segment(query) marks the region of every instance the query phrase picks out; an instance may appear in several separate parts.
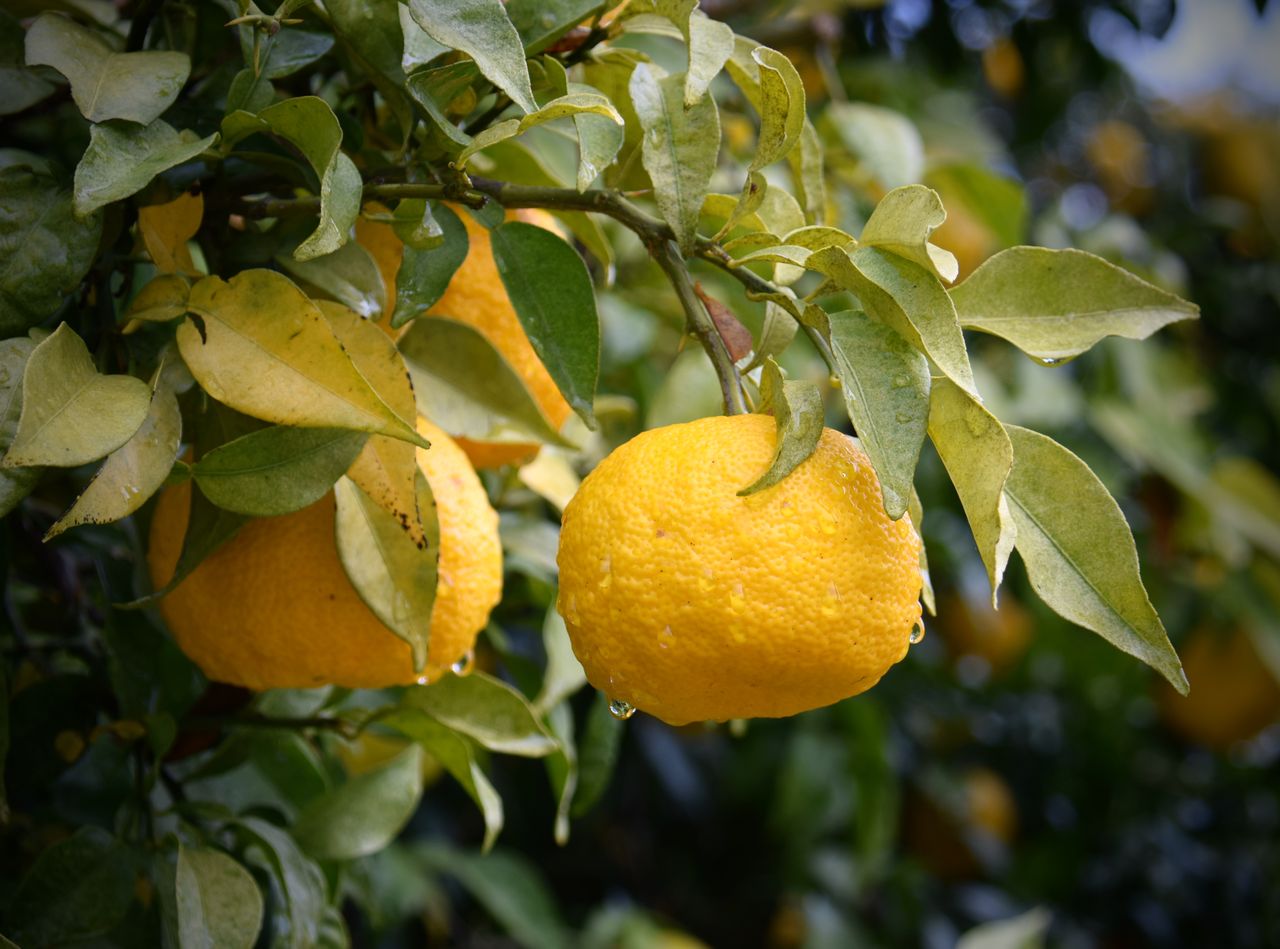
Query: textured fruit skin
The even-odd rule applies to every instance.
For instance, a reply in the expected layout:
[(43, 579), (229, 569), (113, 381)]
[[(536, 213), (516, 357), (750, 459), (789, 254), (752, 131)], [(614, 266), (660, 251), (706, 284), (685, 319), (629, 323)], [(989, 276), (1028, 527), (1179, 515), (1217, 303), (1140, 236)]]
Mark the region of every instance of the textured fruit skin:
[(780, 717), (823, 706), (868, 689), (907, 652), (911, 630), (920, 617), (919, 538), (908, 517), (893, 523), (883, 511), (881, 491), (867, 457), (852, 438), (827, 429), (814, 455), (778, 485), (745, 498), (736, 494), (768, 468), (775, 444), (775, 422), (762, 414), (711, 418), (647, 431), (615, 450), (586, 479), (564, 513), (558, 559), (561, 581), (557, 605), (590, 683), (613, 699), (625, 701), (671, 724), (750, 717)]
[[(341, 566), (334, 539), (335, 499), (332, 492), (307, 508), (284, 516), (252, 520), (160, 602), (161, 613), (182, 649), (211, 679), (255, 689), (316, 687), (325, 684), (369, 688), (416, 682), (409, 646), (384, 626), (360, 599)], [(463, 451), (437, 427), (420, 418), (417, 429), (433, 444), (430, 450), (419, 450), (416, 457), (435, 495), (440, 531), (439, 585), (433, 613), (426, 675), (433, 681), (470, 649), (501, 595), (502, 565), (497, 516)], [(152, 582), (159, 588), (171, 577), (181, 549), (188, 513), (189, 486), (185, 484), (166, 491), (159, 499), (151, 526), (148, 562)]]
[(1178, 695), (1171, 687), (1159, 686), (1157, 695), (1160, 715), (1167, 728), (1188, 740), (1218, 751), (1225, 751), (1238, 742), (1250, 739), (1267, 726), (1280, 719), (1280, 686), (1265, 666), (1246, 630), (1238, 629), (1222, 632), (1204, 628), (1194, 632), (1179, 650), (1191, 689), (1188, 696)]
[[(507, 295), (493, 255), (490, 232), (463, 209), (454, 208), (468, 233), (469, 251), (442, 296), (427, 314), (455, 319), (480, 331), (507, 361), (525, 385), (553, 429), (559, 430), (572, 411), (534, 350)], [(361, 219), (357, 225), (357, 240), (371, 252), (382, 274), (390, 309), (394, 308), (396, 276), (404, 250), (390, 225)], [(481, 442), (459, 437), (458, 442), (478, 469), (523, 462), (537, 453), (537, 443), (511, 442)], [(513, 212), (511, 218), (555, 230), (554, 218), (541, 210)], [(391, 334), (389, 319), (382, 320), (382, 325)]]

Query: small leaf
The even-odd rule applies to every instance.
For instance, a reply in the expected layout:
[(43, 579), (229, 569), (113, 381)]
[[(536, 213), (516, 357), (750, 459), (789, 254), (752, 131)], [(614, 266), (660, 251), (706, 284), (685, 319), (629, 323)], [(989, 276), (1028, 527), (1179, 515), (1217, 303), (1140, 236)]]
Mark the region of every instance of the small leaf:
[(179, 325), (176, 342), (195, 379), (213, 398), (250, 415), (286, 425), (345, 428), (382, 434), (426, 446), (416, 430), (383, 401), (351, 362), (320, 311), (293, 283), (278, 273), (261, 269), (243, 271), (227, 282), (217, 277), (205, 277), (192, 288), (189, 307), (194, 316)]
[(161, 384), (159, 370), (152, 384), (150, 407), (142, 424), (127, 442), (107, 456), (106, 461), (71, 507), (46, 533), (46, 541), (69, 528), (88, 523), (99, 524), (117, 521), (138, 510), (162, 485), (172, 469), (179, 450), (182, 422), (176, 397), (171, 388)]
[[(579, 192), (584, 191), (612, 164), (626, 139), (626, 127), (619, 112), (617, 121), (613, 117), (589, 113), (579, 113), (573, 117), (579, 144), (579, 160), (576, 183)], [(601, 94), (600, 90), (588, 85), (570, 82), (568, 88), (571, 94)]]
[(206, 498), (195, 485), (190, 490), (189, 510), (182, 548), (172, 576), (160, 587), (148, 595), (120, 605), (131, 608), (145, 606), (162, 598), (178, 586), (210, 555), (233, 537), (250, 518), (218, 507)]
[(422, 525), (421, 535), (408, 531), (408, 522), (386, 511), (346, 476), (336, 483), (335, 538), (340, 559), (349, 579), (364, 603), (390, 631), (411, 646), (415, 671), (423, 671), (427, 661), (432, 613), (436, 595), (439, 552), (439, 526), (430, 485), (420, 471), (415, 480), (416, 506)]
[(355, 859), (380, 851), (391, 842), (412, 816), (422, 795), (422, 750), (416, 745), (411, 745), (383, 766), (353, 778), (309, 806), (299, 815), (293, 827), (293, 834), (303, 849), (317, 859), (338, 861)]
[(749, 369), (762, 365), (766, 358), (778, 356), (790, 345), (799, 327), (797, 320), (785, 309), (773, 301), (766, 301), (764, 318), (758, 347)]
[(564, 240), (546, 229), (520, 222), (508, 222), (492, 231), (492, 251), (499, 274), (527, 337), (568, 403), (588, 425), (594, 425), (593, 406), (600, 361), (600, 323), (591, 279), (580, 256)]
[(525, 113), (535, 112), (538, 108), (533, 96), (523, 43), (500, 0), (409, 0), (408, 8), (417, 24), (433, 39), (447, 48), (464, 52), (473, 59), (482, 74), (504, 92)]
[(793, 189), (805, 212), (806, 218), (810, 223), (821, 223), (826, 220), (826, 195), (823, 147), (820, 137), (811, 122), (806, 118), (798, 147), (792, 150), (787, 158), (790, 169)]
[(223, 509), (251, 516), (269, 516), (289, 513), (310, 505), (328, 493), (360, 452), (368, 435), (362, 432), (331, 428), (299, 428), (277, 425), (256, 431), (218, 447), (202, 457), (192, 468), (192, 475), (206, 497)]
[(74, 179), (74, 198), (76, 214), (83, 216), (103, 206), (130, 196), (144, 188), (155, 176), (168, 169), (196, 158), (217, 140), (216, 133), (201, 139), (190, 130), (176, 131), (160, 118), (145, 126), (116, 123), (94, 125), (90, 129), (89, 145), (76, 169)]
[[(261, 39), (256, 61), (261, 74), (267, 79), (278, 79), (288, 77), (317, 61), (331, 50), (335, 40), (332, 34), (300, 29), (295, 27), (278, 31)], [(254, 26), (242, 24), (239, 28), (240, 43), (245, 62), (251, 64), (255, 63), (253, 38)], [(283, 17), (288, 15), (277, 10), (277, 16)]]
[(162, 274), (148, 281), (133, 299), (125, 313), (127, 319), (148, 322), (166, 322), (182, 317), (187, 313), (190, 285), (184, 278), (174, 274)]
[(229, 855), (217, 850), (187, 848), (179, 844), (175, 883), (179, 946), (183, 949), (252, 949), (261, 928), (264, 908), (262, 895), (250, 873)]
[(718, 108), (711, 97), (703, 97), (694, 107), (686, 108), (683, 101), (683, 79), (680, 75), (660, 76), (647, 64), (635, 66), (630, 82), (631, 97), (644, 132), (642, 151), (643, 164), (652, 181), (659, 210), (676, 235), (682, 251), (687, 255), (693, 250), (701, 207), (717, 162), (720, 139)]
[(824, 429), (824, 412), (821, 394), (814, 383), (806, 381), (784, 381), (780, 369), (770, 357), (764, 362), (761, 389), (763, 405), (772, 408), (776, 425), (776, 441), (773, 457), (768, 468), (755, 482), (739, 491), (739, 496), (746, 496), (777, 484), (809, 458), (816, 449)]
[(57, 14), (42, 14), (28, 29), (26, 39), (26, 64), (52, 66), (69, 79), (73, 100), (84, 116), (92, 122), (121, 119), (145, 125), (156, 119), (176, 100), (190, 73), (190, 60), (185, 53), (166, 51), (116, 53), (91, 30)]
[(95, 214), (83, 219), (74, 216), (72, 192), (59, 188), (51, 177), (34, 174), (26, 168), (14, 167), (0, 171), (0, 338), (18, 335), (57, 312), (69, 294), (77, 288), (95, 258), (102, 227), (102, 215)]
[(320, 931), (328, 903), (325, 877), (319, 866), (300, 850), (293, 837), (284, 830), (259, 817), (242, 815), (235, 820), (237, 835), (245, 840), (244, 853), (245, 862), (263, 870), (271, 881), (273, 901), (273, 916), (282, 917), (277, 925), (284, 937), (280, 942), (289, 949), (320, 946)]
[(930, 397), (930, 378), (927, 360), (890, 327), (872, 320), (859, 310), (829, 314), (830, 342), (838, 366), (842, 392), (851, 421), (879, 479), (886, 513), (896, 521), (907, 509), (916, 467), (928, 424)]
[(597, 693), (589, 712), (583, 738), (578, 747), (578, 781), (571, 809), (571, 816), (581, 817), (593, 808), (603, 795), (611, 782), (620, 749), (624, 726), (609, 710), (610, 700), (602, 693)]
[(442, 204), (434, 208), (434, 217), (441, 231), (442, 240), (432, 247), (421, 249), (406, 246), (396, 278), (396, 300), (391, 322), (392, 328), (398, 328), (424, 314), (444, 293), (451, 279), (466, 258), (469, 250), (469, 239), (464, 225), (453, 210)]
[(923, 525), (924, 515), (923, 508), (917, 493), (913, 487), (908, 507), (908, 513), (914, 526), (922, 541), (920, 549), (920, 566), (922, 578), (922, 588), (921, 599), (926, 609), (931, 616), (937, 616), (935, 595), (930, 573), (926, 548), (924, 542)]
[(541, 688), (533, 704), (536, 713), (543, 715), (579, 691), (587, 682), (585, 672), (574, 653), (564, 620), (553, 606), (548, 609), (544, 619), (542, 634), (547, 663)]
[[(36, 344), (30, 339), (21, 337), (0, 341), (0, 451), (7, 451), (17, 430), (22, 408), (22, 385), (26, 364)], [(12, 510), (34, 487), (40, 476), (40, 468), (7, 468), (0, 465), (0, 518)]]
[(414, 741), (441, 764), (459, 783), (479, 808), (485, 823), (485, 835), (481, 852), (489, 852), (503, 826), (504, 816), (502, 799), (482, 770), (471, 741), (416, 709), (400, 708), (377, 720), (379, 724), (395, 729)]
[(138, 231), (148, 252), (160, 273), (195, 273), (195, 266), (186, 243), (198, 232), (203, 216), (203, 195), (184, 193), (168, 203), (140, 208), (138, 214)]
[(685, 77), (684, 106), (690, 108), (696, 106), (706, 95), (711, 83), (722, 70), (734, 48), (734, 32), (728, 25), (703, 15), (696, 14), (688, 17), (687, 28), (688, 54), (689, 62)]
[(860, 245), (877, 247), (911, 260), (947, 281), (954, 281), (958, 273), (958, 264), (954, 256), (929, 244), (928, 238), (933, 231), (946, 220), (946, 212), (937, 193), (921, 185), (914, 184), (893, 189), (881, 199), (864, 227), (859, 239)]
[(64, 322), (29, 355), (23, 379), (22, 409), (16, 435), (1, 465), (7, 468), (41, 465), (71, 467), (101, 458), (126, 443), (144, 421), (150, 404), (150, 390), (143, 381), (127, 375), (100, 376), (83, 341)]
[(826, 124), (849, 152), (858, 159), (872, 178), (886, 189), (917, 183), (923, 175), (925, 157), (923, 143), (916, 127), (909, 119), (897, 111), (864, 103), (836, 102), (829, 105), (824, 117)]
[(751, 333), (739, 320), (730, 308), (704, 291), (700, 283), (695, 283), (694, 288), (695, 293), (706, 309), (731, 358), (736, 362), (751, 354), (754, 343)]
[(1015, 542), (1016, 524), (1010, 513), (1004, 490), (1014, 461), (1014, 453), (1004, 426), (978, 401), (947, 379), (934, 379), (929, 416), (929, 435), (956, 489), (992, 586), (992, 605), (996, 606), (996, 595)]
[(750, 54), (757, 66), (760, 80), (760, 99), (758, 104), (761, 128), (756, 152), (748, 169), (755, 172), (788, 155), (800, 140), (806, 116), (804, 86), (794, 66), (787, 57), (767, 47), (759, 46)]
[(1048, 606), (1068, 620), (1098, 633), (1118, 648), (1157, 669), (1182, 695), (1188, 692), (1188, 684), (1180, 662), (1141, 581), (1135, 544), (1122, 512), (1099, 479), (1082, 460), (1050, 438), (1027, 429), (1006, 425), (1016, 459), (1005, 490), (1017, 532), (1016, 546), (1025, 563), (1032, 587)]
[(623, 119), (606, 97), (596, 92), (566, 94), (551, 101), (542, 107), (518, 119), (511, 119), (497, 124), (479, 132), (454, 160), (453, 164), (460, 169), (464, 168), (471, 156), (493, 145), (519, 135), (544, 123), (564, 118), (586, 115), (594, 115), (608, 119), (620, 127), (624, 124)]
[(421, 710), (443, 724), (473, 739), (492, 751), (527, 757), (542, 757), (556, 751), (557, 744), (546, 732), (529, 703), (519, 692), (502, 682), (482, 673), (476, 672), (464, 677), (449, 675), (431, 685), (413, 689), (406, 694), (404, 701), (407, 706)]
[(407, 76), (407, 87), (411, 95), (454, 146), (465, 146), (470, 143), (472, 137), (455, 124), (446, 111), (451, 102), (473, 85), (481, 75), (475, 63), (467, 60), (439, 66), (416, 69)]
[(445, 239), (443, 228), (436, 218), (442, 205), (438, 205), (434, 211), (431, 203), (423, 199), (403, 199), (394, 208), (391, 226), (394, 233), (406, 247), (418, 250), (429, 250), (441, 245)]
[(386, 288), (377, 264), (369, 251), (358, 243), (347, 242), (334, 252), (300, 261), (294, 254), (286, 252), (277, 255), (275, 260), (283, 269), (303, 283), (338, 302), (366, 319), (377, 319), (386, 306)]
[(434, 316), (416, 319), (397, 343), (411, 373), (422, 412), (450, 432), (478, 440), (535, 440), (567, 447), (574, 447), (554, 430), (519, 376), (483, 334), (465, 323)]
[(1056, 250), (1034, 247), (1015, 247), (993, 256), (951, 292), (963, 326), (1004, 338), (1030, 355), (1046, 363), (1058, 363), (1081, 354), (1107, 335), (1143, 340), (1169, 323), (1198, 317), (1198, 307), (1139, 278), (1094, 255), (1074, 249)]

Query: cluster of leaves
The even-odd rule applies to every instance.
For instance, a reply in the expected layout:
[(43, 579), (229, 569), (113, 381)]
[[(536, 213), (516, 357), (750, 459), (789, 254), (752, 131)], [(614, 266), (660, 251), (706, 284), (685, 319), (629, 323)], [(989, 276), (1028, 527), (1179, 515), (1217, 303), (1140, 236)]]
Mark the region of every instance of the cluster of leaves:
[[(0, 168), (0, 359), (0, 511), (8, 513), (59, 470), (101, 464), (46, 536), (133, 516), (162, 486), (192, 481), (190, 525), (171, 588), (250, 519), (289, 513), (335, 491), (337, 548), (352, 583), (375, 614), (425, 662), (439, 534), (429, 487), (416, 465), (418, 414), (471, 439), (567, 446), (509, 363), (480, 332), (446, 314), (426, 316), (468, 252), (464, 213), (490, 229), (500, 276), (536, 352), (585, 426), (595, 425), (601, 334), (595, 299), (630, 231), (663, 269), (689, 328), (713, 362), (726, 409), (773, 411), (780, 431), (776, 461), (748, 491), (767, 488), (805, 460), (824, 422), (823, 392), (777, 368), (805, 339), (824, 359), (881, 481), (889, 516), (923, 518), (912, 484), (923, 442), (932, 441), (960, 497), (994, 593), (1015, 547), (1045, 603), (1184, 685), (1178, 661), (1141, 583), (1133, 540), (1120, 509), (1084, 462), (1048, 437), (998, 420), (980, 396), (962, 330), (994, 334), (1050, 366), (1081, 354), (1107, 335), (1141, 338), (1196, 311), (1187, 303), (1086, 252), (1011, 248), (959, 283), (957, 260), (929, 240), (946, 215), (900, 116), (845, 102), (814, 123), (794, 64), (681, 1), (635, 0), (613, 16), (594, 2), (328, 0), (323, 6), (286, 0), (270, 13), (253, 3), (147, 5), (125, 34), (108, 9), (78, 4), (27, 21), (24, 47), (4, 51), (23, 96), (5, 105), (19, 114), (73, 116), (87, 138), (64, 148), (73, 174), (31, 152), (6, 148)], [(183, 767), (169, 762), (195, 696), (118, 696), (120, 726), (92, 749), (103, 771), (138, 756), (141, 794), (130, 806), (135, 846), (87, 829), (44, 852), (10, 900), (12, 933), (37, 945), (116, 927), (130, 902), (124, 863), (155, 886), (162, 923), (182, 940), (207, 928), (229, 944), (252, 942), (264, 911), (248, 865), (269, 885), (275, 936), (302, 945), (346, 938), (337, 906), (354, 883), (344, 867), (385, 847), (418, 807), (424, 750), (453, 775), (481, 810), (489, 844), (502, 824), (501, 802), (484, 772), (485, 751), (546, 758), (558, 806), (556, 837), (599, 794), (616, 750), (617, 727), (598, 701), (578, 749), (567, 699), (583, 682), (554, 612), (544, 623), (545, 663), (517, 675), (520, 691), (480, 673), (393, 695), (263, 696), (237, 715), (232, 738)], [(368, 729), (409, 742), (392, 761), (343, 781), (322, 746)], [(754, 337), (689, 278), (695, 264), (740, 284), (765, 315)], [(837, 226), (829, 182), (847, 176), (885, 186), (861, 227)], [(405, 248), (392, 288), (354, 231), (361, 218), (390, 225)], [(289, 760), (289, 780), (237, 806), (220, 800), (250, 771), (269, 780), (273, 760)], [(504, 218), (512, 207), (546, 207), (576, 243)], [(755, 136), (747, 159), (722, 154), (722, 117), (746, 120)], [(100, 867), (113, 885), (63, 886), (71, 868)], [(308, 740), (286, 724), (321, 730)]]

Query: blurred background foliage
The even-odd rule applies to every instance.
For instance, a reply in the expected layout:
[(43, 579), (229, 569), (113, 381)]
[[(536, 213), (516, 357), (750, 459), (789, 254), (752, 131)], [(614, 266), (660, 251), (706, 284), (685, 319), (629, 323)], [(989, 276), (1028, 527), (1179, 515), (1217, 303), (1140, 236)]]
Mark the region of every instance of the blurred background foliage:
[[(703, 1), (703, 10), (795, 59), (828, 152), (831, 212), (853, 233), (885, 190), (918, 179), (940, 191), (950, 218), (934, 237), (970, 269), (1015, 242), (1085, 247), (1199, 303), (1203, 319), (1174, 326), (1143, 344), (1110, 339), (1075, 362), (1047, 369), (984, 339), (971, 340), (981, 390), (1003, 419), (1045, 431), (1084, 457), (1119, 499), (1136, 533), (1146, 584), (1186, 664), (1193, 694), (1180, 700), (1142, 666), (1043, 609), (1013, 565), (995, 613), (959, 505), (931, 448), (917, 478), (939, 611), (924, 642), (870, 694), (789, 720), (675, 730), (645, 716), (614, 724), (590, 690), (576, 697), (590, 793), (564, 847), (551, 834), (556, 806), (540, 761), (494, 757), (491, 775), (506, 804), (506, 827), (493, 855), (477, 857), (485, 826), (463, 790), (424, 761), (425, 801), (399, 840), (344, 875), (344, 924), (355, 945), (768, 947), (921, 946), (1272, 946), (1280, 944), (1280, 658), (1280, 296), (1280, 4), (1232, 0), (765, 2)], [(147, 819), (130, 771), (143, 765), (129, 720), (165, 714), (189, 722), (244, 704), (244, 694), (207, 685), (145, 616), (105, 608), (131, 595), (137, 538), (125, 528), (89, 528), (46, 547), (35, 542), (59, 508), (47, 500), (22, 507), (3, 527), (6, 622), (13, 622), (8, 792), (12, 813), (0, 860), (17, 867), (75, 824), (112, 828)], [(555, 502), (587, 465), (639, 429), (719, 412), (719, 390), (702, 354), (684, 345), (679, 309), (642, 249), (616, 234), (621, 249), (603, 294), (602, 431), (582, 458), (545, 450), (537, 467), (485, 477), (502, 506), (508, 589), (476, 661), (518, 682), (542, 663), (541, 618), (554, 600)], [(356, 773), (401, 751), (394, 739), (367, 734), (359, 742), (246, 731), (218, 763), (184, 774), (185, 793), (260, 812), (295, 814), (330, 768)], [(146, 886), (85, 860), (87, 917), (112, 888), (135, 887), (129, 915), (108, 941), (144, 944), (157, 935)], [(754, 136), (744, 117), (724, 116), (725, 186), (740, 179)], [(765, 314), (709, 268), (696, 275), (757, 333)], [(270, 696), (277, 713), (302, 715), (362, 698), (338, 693)], [(174, 769), (217, 737), (186, 725), (169, 757)], [(818, 356), (799, 343), (783, 359), (792, 376), (826, 377)], [(290, 869), (263, 839), (258, 866), (278, 884)], [(530, 132), (531, 146), (554, 162), (559, 143)], [(671, 53), (660, 40), (627, 38), (658, 59)], [(159, 708), (143, 699), (143, 680), (163, 683)], [(13, 910), (13, 880), (0, 897)]]

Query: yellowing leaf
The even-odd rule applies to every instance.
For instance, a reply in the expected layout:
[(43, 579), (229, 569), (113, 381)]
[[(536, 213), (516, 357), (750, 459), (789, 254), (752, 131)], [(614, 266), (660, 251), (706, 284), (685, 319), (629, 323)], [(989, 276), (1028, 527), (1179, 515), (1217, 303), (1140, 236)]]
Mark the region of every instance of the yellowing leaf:
[(563, 118), (586, 115), (597, 115), (608, 119), (618, 126), (623, 126), (623, 119), (607, 98), (596, 92), (566, 94), (551, 101), (541, 108), (522, 117), (501, 122), (478, 133), (453, 161), (457, 168), (463, 168), (474, 154), (502, 141), (515, 137), (538, 125)]
[(179, 325), (176, 342), (196, 381), (214, 398), (248, 415), (286, 425), (343, 428), (387, 435), (425, 446), (424, 440), (377, 393), (352, 362), (318, 308), (287, 277), (272, 271), (258, 269), (240, 272), (228, 282), (216, 277), (206, 277), (193, 287), (189, 301), (190, 318)]
[(186, 244), (198, 231), (202, 220), (204, 203), (202, 194), (184, 193), (175, 199), (162, 205), (152, 205), (139, 209), (138, 225), (144, 244), (157, 269), (163, 273), (180, 273), (195, 274), (196, 268)]
[(143, 287), (131, 303), (125, 314), (128, 319), (146, 322), (167, 322), (185, 315), (190, 294), (190, 286), (185, 279), (175, 274), (163, 274), (154, 278)]
[(785, 381), (775, 361), (769, 357), (764, 363), (761, 387), (762, 405), (771, 408), (775, 418), (775, 450), (769, 466), (756, 481), (738, 492), (739, 496), (747, 496), (777, 484), (809, 458), (817, 447), (824, 428), (824, 414), (821, 394), (815, 384), (805, 380)]
[(954, 255), (929, 243), (929, 235), (946, 220), (946, 212), (937, 193), (921, 185), (914, 184), (893, 189), (881, 199), (863, 229), (858, 242), (865, 246), (876, 246), (909, 259), (935, 273), (944, 280), (953, 282), (958, 274), (958, 263)]

